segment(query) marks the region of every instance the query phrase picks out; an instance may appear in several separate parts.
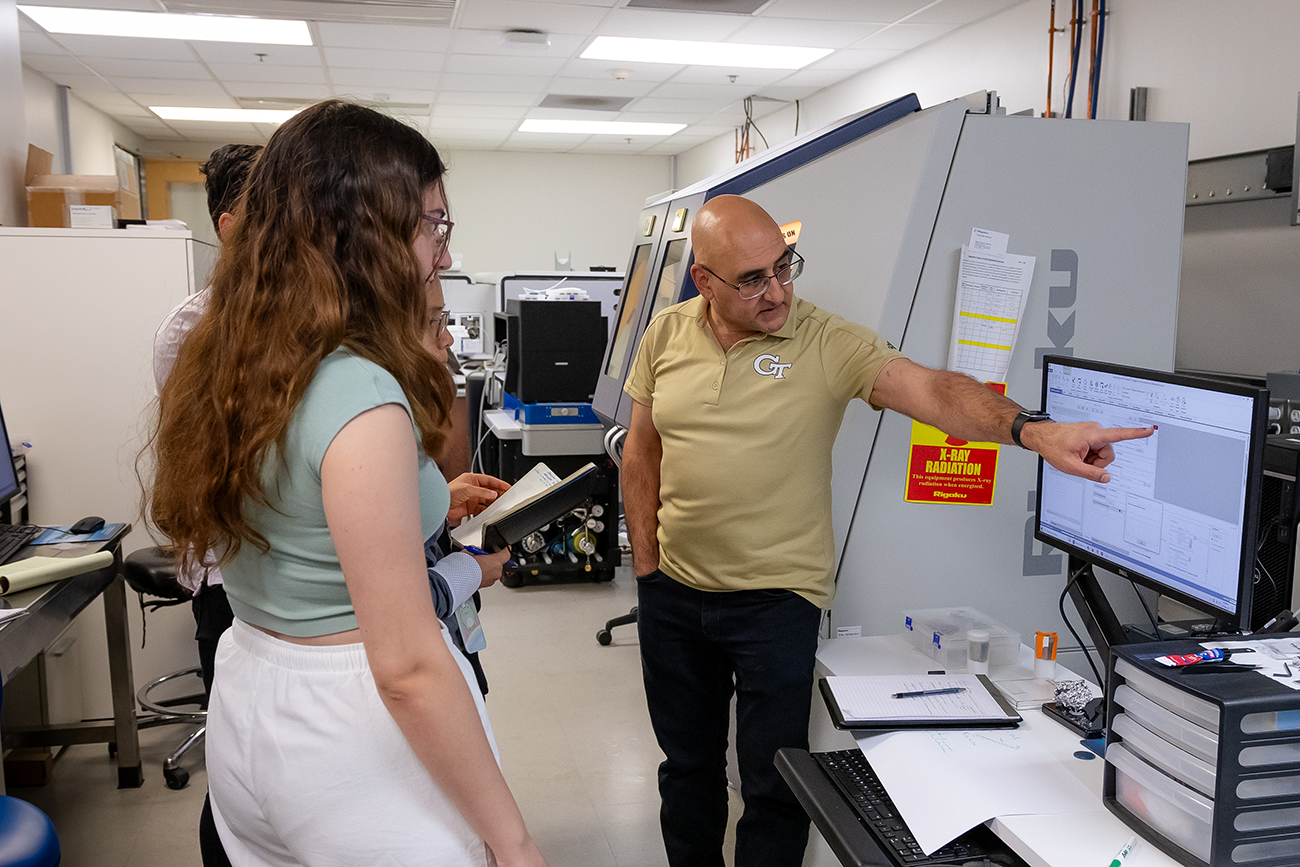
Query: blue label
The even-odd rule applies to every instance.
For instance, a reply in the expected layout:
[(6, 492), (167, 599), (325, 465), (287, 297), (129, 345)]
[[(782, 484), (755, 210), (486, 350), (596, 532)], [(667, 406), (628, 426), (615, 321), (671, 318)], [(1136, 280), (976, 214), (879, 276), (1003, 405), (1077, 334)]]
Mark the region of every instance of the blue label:
[(942, 649), (941, 642), (941, 634), (938, 632), (933, 632), (933, 643), (936, 649)]
[(913, 631), (913, 625), (912, 618), (908, 615), (905, 619), (905, 626), (908, 631)]

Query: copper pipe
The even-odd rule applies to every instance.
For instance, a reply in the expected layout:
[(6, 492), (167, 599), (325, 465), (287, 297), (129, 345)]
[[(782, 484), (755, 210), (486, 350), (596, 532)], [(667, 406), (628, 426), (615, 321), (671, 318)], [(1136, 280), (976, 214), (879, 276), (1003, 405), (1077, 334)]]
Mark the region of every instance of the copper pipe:
[(1047, 80), (1047, 99), (1044, 117), (1052, 117), (1051, 105), (1054, 52), (1055, 18), (1056, 0), (1051, 0), (1051, 7), (1049, 27), (1049, 64)]
[(1090, 39), (1089, 72), (1088, 109), (1086, 116), (1091, 119), (1095, 119), (1094, 100), (1093, 91), (1095, 80), (1095, 71), (1093, 67), (1096, 62), (1097, 44), (1097, 26), (1099, 15), (1098, 0), (1092, 0), (1092, 9), (1090, 19)]

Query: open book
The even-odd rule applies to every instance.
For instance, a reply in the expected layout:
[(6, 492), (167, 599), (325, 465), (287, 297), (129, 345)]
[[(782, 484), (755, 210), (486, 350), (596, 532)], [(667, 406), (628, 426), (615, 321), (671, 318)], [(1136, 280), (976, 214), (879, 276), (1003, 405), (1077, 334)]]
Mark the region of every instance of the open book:
[(582, 505), (591, 498), (597, 469), (594, 464), (589, 463), (562, 480), (545, 463), (539, 463), (488, 507), (450, 532), (451, 540), (461, 547), (476, 547), (493, 553), (519, 541), (524, 537)]

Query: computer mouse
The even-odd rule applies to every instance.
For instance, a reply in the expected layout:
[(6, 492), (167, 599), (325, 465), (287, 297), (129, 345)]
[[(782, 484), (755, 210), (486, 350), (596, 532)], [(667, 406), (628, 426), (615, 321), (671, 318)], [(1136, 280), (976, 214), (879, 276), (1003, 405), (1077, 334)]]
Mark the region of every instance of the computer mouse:
[(88, 516), (80, 520), (70, 527), (71, 534), (80, 535), (94, 533), (103, 528), (105, 521), (102, 517), (94, 516)]

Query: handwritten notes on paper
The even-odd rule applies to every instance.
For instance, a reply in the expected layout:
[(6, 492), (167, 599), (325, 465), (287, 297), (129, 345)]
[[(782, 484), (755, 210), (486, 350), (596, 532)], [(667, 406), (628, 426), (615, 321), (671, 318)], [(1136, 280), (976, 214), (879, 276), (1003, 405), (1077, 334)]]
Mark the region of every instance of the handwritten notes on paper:
[(976, 825), (996, 817), (1026, 814), (1081, 813), (1103, 809), (1100, 800), (1025, 730), (988, 730), (900, 731), (863, 738), (857, 741), (921, 848), (928, 854)]
[(1008, 235), (977, 228), (972, 230), (970, 243), (962, 247), (959, 267), (957, 300), (950, 343), (948, 367), (985, 382), (1005, 382), (1013, 349), (1028, 298), (1036, 257), (1007, 253)]
[[(946, 720), (1007, 719), (1007, 713), (996, 701), (975, 675), (892, 675), (888, 676), (831, 676), (827, 681), (846, 721), (917, 720)], [(939, 690), (957, 687), (961, 692), (947, 694), (894, 698), (895, 694)]]

